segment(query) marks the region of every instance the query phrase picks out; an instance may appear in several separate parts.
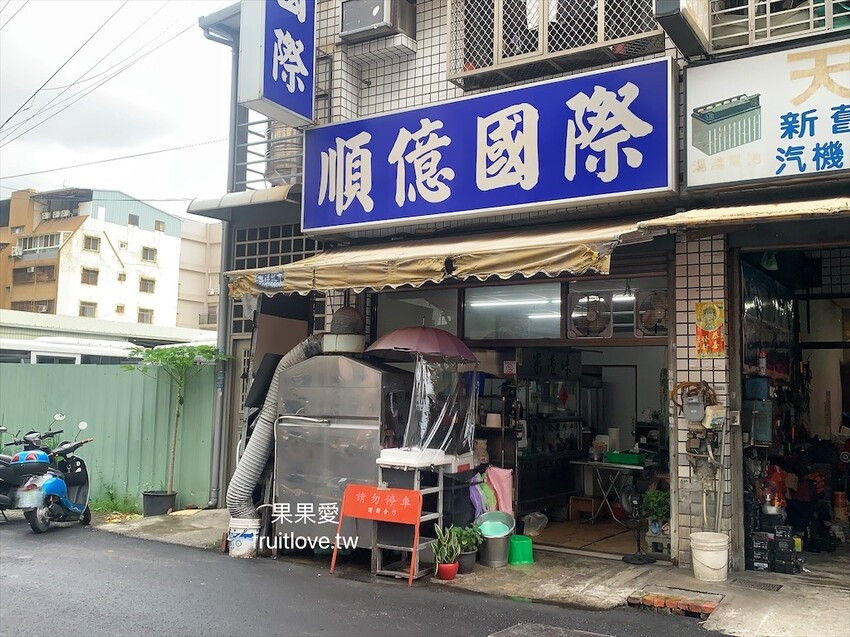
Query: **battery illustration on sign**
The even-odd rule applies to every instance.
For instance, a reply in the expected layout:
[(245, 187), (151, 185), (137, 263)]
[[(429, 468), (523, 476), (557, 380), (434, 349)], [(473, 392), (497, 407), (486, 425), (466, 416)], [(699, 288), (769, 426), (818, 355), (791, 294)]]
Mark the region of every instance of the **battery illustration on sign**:
[(749, 95), (744, 94), (694, 108), (692, 115), (692, 146), (709, 156), (756, 141), (761, 139), (761, 107), (759, 94)]

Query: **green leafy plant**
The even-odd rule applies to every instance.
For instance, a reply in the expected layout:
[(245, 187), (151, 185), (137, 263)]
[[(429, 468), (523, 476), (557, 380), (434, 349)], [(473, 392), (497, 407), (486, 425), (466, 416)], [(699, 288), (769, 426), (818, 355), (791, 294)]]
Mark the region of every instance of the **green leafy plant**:
[(460, 544), (452, 526), (446, 529), (436, 525), (435, 530), (437, 537), (433, 547), (436, 562), (439, 564), (451, 564), (456, 562), (461, 551)]
[(172, 347), (163, 347), (158, 349), (132, 348), (130, 356), (140, 359), (140, 363), (123, 366), (126, 370), (137, 371), (161, 381), (157, 370), (164, 371), (170, 383), (174, 385), (177, 391), (175, 409), (174, 423), (171, 437), (170, 456), (166, 491), (173, 494), (177, 441), (180, 418), (184, 404), (186, 387), (191, 379), (199, 372), (203, 365), (231, 358), (220, 352), (213, 346), (203, 345), (181, 345)]
[(666, 491), (648, 491), (642, 495), (640, 507), (640, 511), (643, 516), (663, 523), (669, 520), (671, 512), (670, 503), (670, 494)]
[(460, 548), (460, 552), (464, 553), (476, 551), (483, 542), (484, 539), (478, 527), (474, 525), (469, 525), (465, 527), (452, 527), (451, 530), (458, 540)]
[(94, 513), (107, 513), (138, 514), (139, 510), (135, 500), (129, 493), (118, 494), (116, 487), (112, 483), (107, 483), (102, 485), (104, 496), (92, 499), (89, 506)]

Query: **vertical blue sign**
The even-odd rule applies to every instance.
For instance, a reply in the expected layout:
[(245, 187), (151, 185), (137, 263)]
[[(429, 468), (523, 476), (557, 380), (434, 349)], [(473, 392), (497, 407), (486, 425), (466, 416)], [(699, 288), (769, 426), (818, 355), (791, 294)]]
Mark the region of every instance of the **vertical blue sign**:
[(674, 65), (668, 57), (656, 60), (602, 70), (388, 114), (311, 128), (305, 132), (305, 151), (302, 230), (312, 233), (357, 227), (395, 226), (454, 218), (499, 215), (583, 204), (620, 201), (676, 193), (678, 182)]
[(315, 0), (242, 0), (240, 25), (239, 102), (271, 118), (291, 126), (304, 126), (312, 123), (314, 119), (315, 71), (316, 44), (315, 31)]

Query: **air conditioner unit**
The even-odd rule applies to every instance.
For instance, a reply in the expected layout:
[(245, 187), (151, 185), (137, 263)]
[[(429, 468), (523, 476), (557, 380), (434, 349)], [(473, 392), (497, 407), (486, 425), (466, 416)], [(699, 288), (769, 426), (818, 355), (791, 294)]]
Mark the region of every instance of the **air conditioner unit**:
[(48, 306), (46, 305), (38, 305), (37, 308), (39, 313), (44, 313), (48, 312)]
[(26, 268), (27, 273), (35, 273), (36, 269), (36, 268), (31, 266)]
[(570, 313), (568, 317), (568, 337), (576, 339), (599, 338), (611, 338), (613, 334), (614, 317), (613, 312), (613, 296), (612, 292), (596, 293), (587, 293), (579, 292), (568, 294), (568, 305)]
[(351, 43), (365, 41), (402, 33), (415, 40), (416, 33), (416, 4), (408, 0), (342, 0), (342, 23), (340, 37), (343, 41)]
[(52, 216), (53, 219), (58, 219), (60, 216), (60, 211), (53, 211), (51, 216)]
[(63, 210), (62, 212), (61, 210), (60, 216), (63, 218), (67, 218), (71, 216), (71, 211), (69, 210)]
[(51, 217), (51, 213), (49, 212), (42, 212), (41, 215), (41, 219), (44, 220), (49, 220)]
[(23, 255), (23, 248), (20, 246), (13, 246), (11, 249), (11, 256), (14, 257), (22, 257)]
[(207, 292), (208, 296), (214, 296), (219, 294), (219, 288), (208, 288)]

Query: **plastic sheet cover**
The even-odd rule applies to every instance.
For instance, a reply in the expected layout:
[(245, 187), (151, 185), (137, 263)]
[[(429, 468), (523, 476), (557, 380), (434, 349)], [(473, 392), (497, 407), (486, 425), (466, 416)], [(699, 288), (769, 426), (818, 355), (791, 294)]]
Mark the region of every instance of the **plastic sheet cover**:
[(404, 441), (404, 447), (413, 450), (442, 450), (445, 454), (458, 455), (471, 452), (473, 445), (479, 383), (479, 376), (476, 365), (430, 359), (420, 355), (416, 358), (411, 405)]

